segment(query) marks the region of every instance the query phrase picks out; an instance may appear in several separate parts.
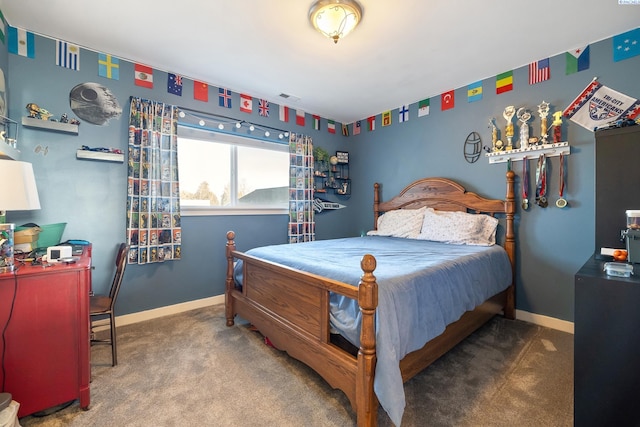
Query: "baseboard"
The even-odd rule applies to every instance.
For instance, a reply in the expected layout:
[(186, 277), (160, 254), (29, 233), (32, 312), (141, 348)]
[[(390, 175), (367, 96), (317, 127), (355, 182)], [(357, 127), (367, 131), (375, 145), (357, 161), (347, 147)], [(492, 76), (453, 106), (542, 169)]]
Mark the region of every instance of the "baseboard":
[(516, 319), (524, 321), (549, 328), (558, 330), (569, 333), (574, 334), (574, 323), (567, 321), (547, 316), (532, 313), (520, 310), (516, 310)]

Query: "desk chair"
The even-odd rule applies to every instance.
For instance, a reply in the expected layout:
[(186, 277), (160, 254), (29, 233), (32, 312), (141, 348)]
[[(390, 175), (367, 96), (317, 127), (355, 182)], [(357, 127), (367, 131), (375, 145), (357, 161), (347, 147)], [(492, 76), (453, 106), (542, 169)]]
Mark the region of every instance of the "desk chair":
[[(112, 366), (117, 366), (116, 329), (114, 308), (122, 281), (127, 261), (129, 247), (126, 243), (121, 243), (117, 253), (115, 262), (116, 270), (110, 290), (109, 295), (90, 295), (90, 302), (91, 336), (91, 345), (98, 344), (109, 344), (112, 348)], [(110, 332), (110, 339), (106, 340), (97, 340), (93, 331), (93, 326), (96, 318), (101, 318), (105, 315), (109, 316)]]

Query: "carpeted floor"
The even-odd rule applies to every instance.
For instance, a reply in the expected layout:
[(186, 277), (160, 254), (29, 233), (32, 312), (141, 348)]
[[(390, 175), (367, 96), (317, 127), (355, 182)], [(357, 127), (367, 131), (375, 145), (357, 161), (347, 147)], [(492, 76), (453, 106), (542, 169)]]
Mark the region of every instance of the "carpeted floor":
[[(19, 420), (22, 426), (236, 426), (354, 426), (356, 419), (344, 394), (331, 388), (305, 365), (266, 345), (259, 333), (250, 331), (246, 325), (225, 327), (224, 306), (214, 306), (118, 328), (118, 366), (110, 367), (110, 350), (108, 346), (92, 347), (91, 408), (87, 411), (81, 410), (77, 403), (46, 417), (27, 416)], [(407, 404), (402, 426), (573, 426), (573, 335), (518, 321), (510, 321), (497, 317), (405, 385)], [(384, 411), (379, 410), (379, 426), (392, 426)]]

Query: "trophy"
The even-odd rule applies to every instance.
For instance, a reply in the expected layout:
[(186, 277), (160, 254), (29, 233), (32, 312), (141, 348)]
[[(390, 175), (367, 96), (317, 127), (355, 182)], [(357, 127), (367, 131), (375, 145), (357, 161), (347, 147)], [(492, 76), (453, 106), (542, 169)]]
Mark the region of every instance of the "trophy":
[(514, 135), (514, 127), (512, 121), (513, 117), (515, 114), (515, 106), (507, 106), (503, 112), (503, 116), (507, 122), (507, 126), (506, 127), (505, 132), (507, 139), (507, 145), (506, 150), (511, 150), (513, 147), (512, 143), (512, 139)]
[(561, 129), (563, 112), (561, 111), (556, 111), (553, 115), (554, 119), (552, 123), (553, 128), (554, 126), (553, 135), (553, 143), (557, 143), (561, 142), (562, 131)]
[(499, 151), (503, 149), (503, 142), (497, 139), (498, 129), (496, 125), (495, 124), (495, 118), (491, 118), (489, 121), (489, 126), (492, 130), (492, 152)]
[(547, 124), (547, 118), (549, 111), (549, 103), (543, 101), (538, 107), (538, 111), (541, 121), (541, 133), (540, 144), (546, 144), (548, 136), (547, 131), (548, 133)]
[(527, 123), (531, 118), (531, 114), (524, 108), (519, 108), (517, 111), (516, 116), (521, 123), (520, 126), (520, 148), (524, 149), (528, 148), (529, 142), (529, 127)]

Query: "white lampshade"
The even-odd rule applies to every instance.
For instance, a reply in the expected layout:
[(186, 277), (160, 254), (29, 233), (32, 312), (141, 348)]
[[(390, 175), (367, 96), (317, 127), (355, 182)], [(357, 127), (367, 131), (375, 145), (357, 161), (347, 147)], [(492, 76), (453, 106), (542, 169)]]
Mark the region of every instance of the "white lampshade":
[(332, 39), (336, 43), (352, 31), (358, 24), (362, 17), (362, 7), (354, 0), (317, 0), (311, 7), (309, 14), (309, 18), (314, 28), (327, 37)]
[(0, 188), (0, 211), (12, 211), (40, 209), (40, 205), (32, 164), (20, 161), (2, 159), (0, 162), (0, 176), (4, 184)]

